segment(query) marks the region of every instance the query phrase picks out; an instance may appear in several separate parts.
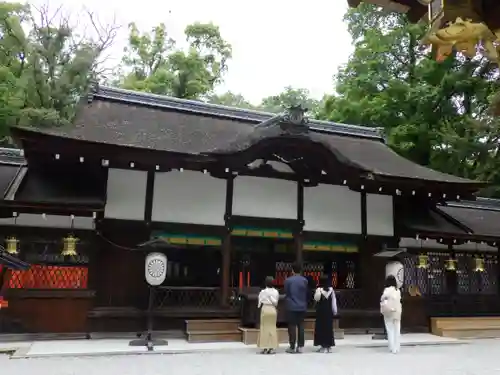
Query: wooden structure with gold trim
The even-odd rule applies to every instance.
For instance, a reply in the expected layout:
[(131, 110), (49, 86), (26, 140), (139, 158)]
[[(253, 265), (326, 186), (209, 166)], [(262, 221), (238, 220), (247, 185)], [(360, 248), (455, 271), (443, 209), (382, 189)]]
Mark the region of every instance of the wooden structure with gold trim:
[[(486, 57), (498, 63), (500, 54), (500, 2), (493, 0), (456, 0), (452, 1), (446, 0), (364, 0), (365, 3), (375, 4), (396, 12), (407, 13), (410, 21), (415, 22), (425, 19), (430, 23), (429, 31), (422, 42), (432, 45), (435, 49), (437, 58), (441, 60), (450, 55), (454, 50), (460, 52), (469, 57), (475, 56), (481, 49)], [(354, 7), (360, 5), (361, 0), (348, 0), (349, 6)]]

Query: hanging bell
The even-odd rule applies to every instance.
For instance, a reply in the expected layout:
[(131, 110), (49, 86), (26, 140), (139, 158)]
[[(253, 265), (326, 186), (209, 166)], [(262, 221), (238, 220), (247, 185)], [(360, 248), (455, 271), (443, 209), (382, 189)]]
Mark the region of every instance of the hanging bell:
[(476, 257), (475, 260), (475, 267), (474, 271), (477, 272), (483, 272), (485, 271), (484, 266), (484, 259), (479, 257)]
[(423, 254), (422, 254), (418, 256), (418, 261), (417, 268), (420, 269), (424, 269), (428, 268), (428, 256)]
[(6, 246), (6, 249), (7, 253), (11, 255), (15, 255), (19, 253), (18, 249), (19, 239), (18, 241), (16, 237), (8, 237), (5, 242)]
[(61, 253), (64, 256), (74, 256), (78, 255), (76, 249), (76, 245), (79, 240), (72, 235), (69, 235), (63, 239), (63, 249)]
[(450, 257), (450, 258), (447, 259), (445, 265), (445, 269), (448, 271), (456, 271), (456, 260)]

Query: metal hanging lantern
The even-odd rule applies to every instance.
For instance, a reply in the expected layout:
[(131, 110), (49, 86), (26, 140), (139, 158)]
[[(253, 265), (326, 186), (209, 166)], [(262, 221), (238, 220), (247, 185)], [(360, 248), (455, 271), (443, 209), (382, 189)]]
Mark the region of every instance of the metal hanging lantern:
[(373, 0), (347, 0), (351, 7), (355, 7), (362, 2), (374, 4), (392, 11), (406, 13), (411, 22), (419, 22), (427, 14), (426, 20), (429, 24), (429, 29), (422, 42), (433, 47), (437, 60), (442, 61), (454, 51), (460, 52), (471, 58), (480, 53), (497, 64), (500, 60), (500, 24), (498, 20), (500, 16), (500, 8), (497, 1), (461, 0), (393, 0), (389, 1)]
[(483, 272), (485, 271), (484, 264), (484, 259), (480, 257), (476, 257), (474, 260), (475, 262), (475, 266), (474, 271), (477, 272)]
[(420, 269), (424, 269), (428, 268), (428, 256), (423, 254), (419, 254), (421, 255), (418, 255), (418, 261), (417, 268)]
[(448, 271), (456, 271), (456, 259), (454, 259), (450, 257), (451, 258), (446, 259), (445, 268)]
[(79, 239), (70, 234), (71, 235), (69, 235), (63, 239), (63, 249), (61, 253), (64, 256), (74, 256), (78, 255), (78, 254), (76, 250), (76, 246), (79, 240)]
[(19, 253), (18, 247), (19, 241), (16, 237), (12, 236), (13, 237), (8, 237), (5, 241), (6, 249), (7, 253), (11, 255), (15, 255)]

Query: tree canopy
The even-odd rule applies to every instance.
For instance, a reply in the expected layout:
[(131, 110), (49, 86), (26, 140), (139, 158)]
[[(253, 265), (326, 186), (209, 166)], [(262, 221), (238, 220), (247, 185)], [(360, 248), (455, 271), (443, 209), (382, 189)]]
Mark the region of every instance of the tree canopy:
[[(313, 99), (307, 89), (289, 86), (255, 104), (236, 92), (220, 92), (221, 84), (231, 64), (232, 47), (223, 36), (218, 26), (211, 23), (193, 23), (185, 28), (183, 42), (170, 37), (166, 24), (160, 24), (145, 32), (133, 23), (128, 26), (129, 38), (119, 66), (105, 81), (123, 88), (243, 108), (280, 113), (284, 107), (302, 104), (313, 117), (344, 123), (383, 128), (389, 145), (398, 153), (422, 165), (460, 176), (492, 182), (494, 186), (500, 186), (500, 157), (499, 153), (500, 127), (498, 115), (491, 111), (491, 103), (500, 103), (499, 67), (480, 56), (469, 58), (455, 52), (440, 63), (433, 60), (431, 51), (420, 43), (425, 26), (408, 22), (405, 15), (394, 13), (363, 3), (358, 8), (349, 10), (344, 18), (355, 48), (347, 63), (338, 70), (332, 92), (321, 100)], [(88, 11), (84, 13), (93, 35), (81, 35), (81, 28), (59, 9), (51, 11), (46, 7), (39, 9), (18, 3), (0, 2), (0, 143), (8, 144), (8, 127), (15, 125), (42, 127), (69, 125), (73, 119), (79, 98), (85, 93), (91, 81), (103, 79), (107, 66), (102, 59), (116, 36), (117, 25), (102, 25), (94, 14)], [(496, 187), (484, 193), (498, 195)]]
[(403, 14), (389, 13), (369, 4), (361, 4), (358, 8), (349, 10), (344, 17), (356, 48), (346, 65), (341, 67), (336, 77), (336, 93), (326, 98), (318, 114), (319, 118), (346, 123), (377, 127), (383, 127), (389, 143), (398, 153), (422, 165), (460, 176), (490, 181), (499, 185), (498, 167), (499, 163), (498, 157), (499, 123), (489, 112), (489, 97), (500, 91), (498, 67), (482, 57), (467, 58), (460, 54), (454, 54), (441, 63), (434, 61), (430, 50), (418, 43), (423, 35), (425, 26), (410, 23)]
[(101, 71), (101, 56), (114, 40), (116, 28), (114, 25), (101, 25), (95, 15), (89, 12), (85, 14), (93, 28), (93, 37), (78, 35), (69, 17), (64, 15), (61, 8), (51, 11), (46, 7), (38, 8), (18, 3), (0, 2), (0, 142), (4, 144), (8, 143), (8, 127), (14, 125), (45, 127), (58, 126), (70, 123), (75, 113), (75, 107), (81, 95), (85, 93), (90, 81), (99, 78)]

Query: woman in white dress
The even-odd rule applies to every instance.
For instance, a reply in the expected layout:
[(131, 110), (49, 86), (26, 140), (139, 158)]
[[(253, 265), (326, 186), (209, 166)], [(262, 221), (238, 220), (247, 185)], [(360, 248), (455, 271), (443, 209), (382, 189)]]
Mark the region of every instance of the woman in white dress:
[(402, 309), (401, 298), (401, 293), (397, 286), (397, 281), (393, 275), (389, 275), (386, 279), (385, 288), (381, 297), (380, 307), (384, 320), (388, 338), (389, 350), (396, 355), (400, 350), (400, 333)]
[(265, 288), (259, 293), (258, 300), (258, 307), (261, 308), (260, 319), (260, 326), (257, 345), (261, 350), (261, 354), (270, 354), (274, 352), (278, 346), (278, 336), (276, 324), (277, 322), (277, 307), (279, 299), (279, 291), (273, 287), (274, 281), (273, 277), (267, 276), (265, 282)]

